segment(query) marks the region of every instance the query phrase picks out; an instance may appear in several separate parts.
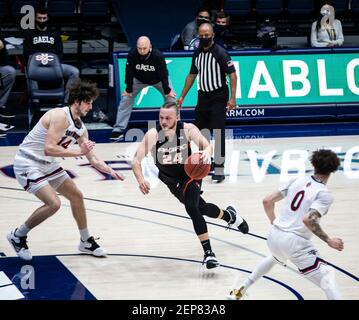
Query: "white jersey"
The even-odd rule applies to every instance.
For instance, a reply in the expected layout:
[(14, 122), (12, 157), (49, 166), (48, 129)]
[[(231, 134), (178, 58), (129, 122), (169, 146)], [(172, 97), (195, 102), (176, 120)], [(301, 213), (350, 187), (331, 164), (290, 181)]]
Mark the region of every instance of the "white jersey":
[(303, 224), (303, 219), (312, 208), (319, 212), (321, 216), (325, 215), (329, 209), (330, 206), (333, 202), (333, 197), (327, 188), (325, 184), (315, 179), (312, 175), (311, 177), (305, 177), (292, 180), (278, 189), (283, 195), (286, 201), (283, 205), (281, 212), (278, 217), (274, 220), (273, 224), (277, 227), (284, 231), (294, 233), (306, 239), (310, 239), (313, 233)]
[[(36, 125), (29, 133), (19, 147), (18, 153), (22, 156), (27, 158), (36, 162), (47, 163), (51, 163), (55, 162), (55, 157), (50, 156), (46, 156), (44, 152), (46, 136), (48, 131), (42, 124), (41, 119)], [(64, 135), (57, 144), (63, 146), (61, 147), (67, 148), (76, 142), (80, 136), (82, 136), (85, 130), (85, 126), (81, 120), (81, 127), (76, 126), (74, 120), (70, 111), (69, 106), (61, 108), (66, 114), (69, 124), (65, 131)]]

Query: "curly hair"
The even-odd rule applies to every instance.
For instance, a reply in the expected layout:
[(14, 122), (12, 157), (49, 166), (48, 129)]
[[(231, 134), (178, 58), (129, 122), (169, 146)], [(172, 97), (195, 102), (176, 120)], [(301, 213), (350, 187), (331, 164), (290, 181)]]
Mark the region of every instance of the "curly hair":
[(96, 83), (93, 82), (88, 80), (82, 80), (79, 78), (71, 87), (69, 90), (69, 102), (68, 100), (69, 105), (72, 105), (77, 100), (80, 104), (82, 101), (86, 102), (90, 102), (88, 101), (95, 100), (99, 95), (99, 91), (97, 87)]
[(316, 174), (328, 175), (333, 172), (337, 171), (340, 165), (340, 161), (336, 153), (330, 150), (324, 149), (319, 149), (321, 150), (314, 151), (312, 155), (310, 160)]

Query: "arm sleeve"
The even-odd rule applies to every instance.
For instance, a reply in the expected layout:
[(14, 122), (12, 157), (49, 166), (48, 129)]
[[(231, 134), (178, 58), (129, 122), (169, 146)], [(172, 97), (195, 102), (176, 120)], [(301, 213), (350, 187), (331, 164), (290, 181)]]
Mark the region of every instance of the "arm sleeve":
[(190, 74), (198, 74), (198, 69), (195, 62), (197, 55), (198, 54), (194, 54), (192, 58), (192, 62), (190, 70)]
[(320, 213), (321, 216), (325, 215), (328, 211), (332, 203), (333, 203), (334, 199), (332, 195), (329, 191), (325, 190), (327, 191), (320, 191), (317, 196), (315, 200), (311, 205), (310, 208), (315, 210)]
[(288, 192), (288, 190), (291, 185), (296, 179), (291, 179), (291, 180), (280, 186), (278, 189), (281, 193), (284, 196), (282, 197), (286, 197)]
[(132, 93), (133, 89), (133, 79), (134, 75), (133, 70), (133, 61), (131, 53), (129, 53), (127, 60), (126, 66), (125, 79), (126, 86), (126, 90), (128, 93)]
[(171, 89), (169, 86), (168, 76), (168, 72), (165, 59), (164, 56), (160, 55), (158, 57), (158, 74), (161, 80), (162, 85), (165, 95), (169, 94), (171, 90)]
[(231, 58), (225, 50), (223, 50), (223, 53), (219, 55), (218, 60), (218, 62), (226, 74), (230, 74), (235, 72), (235, 70), (233, 62)]

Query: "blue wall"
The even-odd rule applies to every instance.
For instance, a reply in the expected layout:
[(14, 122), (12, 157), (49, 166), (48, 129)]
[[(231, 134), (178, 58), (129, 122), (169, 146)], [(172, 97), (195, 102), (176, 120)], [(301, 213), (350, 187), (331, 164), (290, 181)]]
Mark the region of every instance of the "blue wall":
[(136, 46), (136, 41), (139, 36), (146, 35), (151, 39), (153, 45), (158, 48), (163, 49), (169, 48), (172, 37), (176, 34), (180, 33), (186, 24), (194, 19), (197, 10), (200, 6), (201, 2), (197, 0), (142, 0), (138, 1), (134, 0), (113, 0), (113, 6), (118, 20), (129, 42), (130, 46)]

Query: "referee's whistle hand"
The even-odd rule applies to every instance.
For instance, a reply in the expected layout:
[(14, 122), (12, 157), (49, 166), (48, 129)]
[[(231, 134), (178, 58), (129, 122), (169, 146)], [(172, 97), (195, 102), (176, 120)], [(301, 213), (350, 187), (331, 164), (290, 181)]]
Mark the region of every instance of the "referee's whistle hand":
[(184, 99), (182, 96), (180, 96), (177, 101), (178, 108), (179, 107), (181, 107)]
[(125, 90), (124, 90), (122, 94), (122, 96), (132, 96), (132, 93), (130, 93)]
[(231, 110), (235, 109), (236, 105), (236, 102), (234, 98), (233, 99), (231, 98), (227, 103), (227, 110)]

